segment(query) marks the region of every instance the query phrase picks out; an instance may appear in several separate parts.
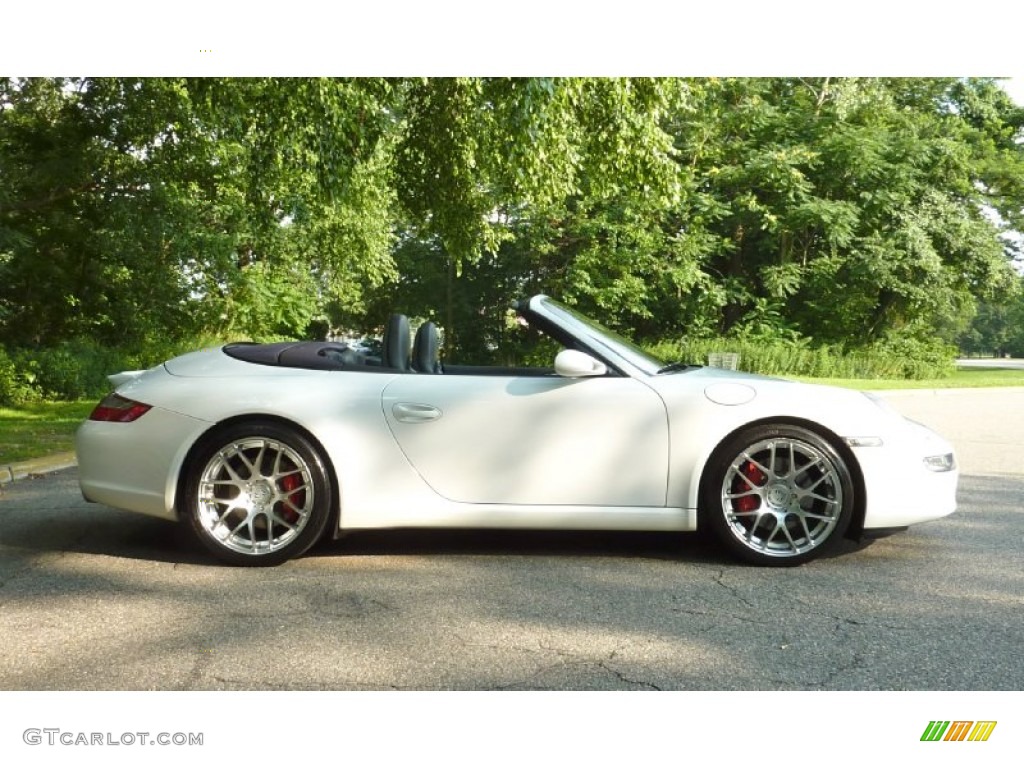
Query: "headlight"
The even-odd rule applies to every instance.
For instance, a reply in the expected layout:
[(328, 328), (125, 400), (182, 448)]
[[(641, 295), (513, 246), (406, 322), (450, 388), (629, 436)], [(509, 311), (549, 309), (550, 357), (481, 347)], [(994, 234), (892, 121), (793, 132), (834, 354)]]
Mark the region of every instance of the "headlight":
[(947, 472), (953, 470), (956, 466), (954, 454), (950, 451), (949, 453), (927, 456), (923, 459), (926, 468), (934, 472)]

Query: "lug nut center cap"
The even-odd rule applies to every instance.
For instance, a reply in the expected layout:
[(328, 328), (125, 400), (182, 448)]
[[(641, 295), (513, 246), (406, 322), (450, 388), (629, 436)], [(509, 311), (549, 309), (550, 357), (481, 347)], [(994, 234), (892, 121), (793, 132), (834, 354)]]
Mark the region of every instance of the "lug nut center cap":
[(778, 508), (786, 507), (789, 503), (791, 496), (789, 488), (783, 485), (774, 485), (768, 489), (766, 497), (767, 502), (771, 507)]
[(250, 492), (250, 497), (253, 503), (259, 506), (264, 506), (269, 503), (273, 496), (272, 490), (267, 483), (262, 482), (254, 485)]

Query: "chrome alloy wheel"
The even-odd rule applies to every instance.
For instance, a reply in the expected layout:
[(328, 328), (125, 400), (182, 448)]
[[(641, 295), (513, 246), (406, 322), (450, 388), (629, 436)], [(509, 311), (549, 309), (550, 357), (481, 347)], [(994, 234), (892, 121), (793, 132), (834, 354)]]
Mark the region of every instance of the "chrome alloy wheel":
[(757, 441), (736, 455), (727, 468), (721, 486), (721, 508), (728, 530), (738, 542), (753, 552), (765, 557), (790, 558), (804, 555), (828, 540), (839, 522), (844, 506), (843, 484), (839, 469), (830, 456), (807, 441), (791, 437), (778, 437)]
[(297, 451), (280, 441), (264, 437), (247, 437), (229, 442), (209, 458), (200, 476), (197, 491), (197, 521), (207, 535), (223, 547), (243, 555), (265, 555), (287, 548), (300, 534), (308, 523), (315, 507), (315, 487), (311, 468)]

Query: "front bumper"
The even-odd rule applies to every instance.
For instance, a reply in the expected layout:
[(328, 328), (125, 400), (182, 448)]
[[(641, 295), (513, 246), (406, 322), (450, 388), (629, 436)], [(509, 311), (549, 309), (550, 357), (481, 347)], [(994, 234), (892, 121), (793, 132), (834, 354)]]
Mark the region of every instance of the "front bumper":
[(959, 474), (956, 465), (954, 449), (947, 441), (923, 425), (905, 420), (900, 429), (885, 437), (882, 445), (877, 447), (853, 447), (854, 452), (863, 473), (866, 487), (865, 530), (898, 528), (947, 516), (956, 510), (956, 494)]

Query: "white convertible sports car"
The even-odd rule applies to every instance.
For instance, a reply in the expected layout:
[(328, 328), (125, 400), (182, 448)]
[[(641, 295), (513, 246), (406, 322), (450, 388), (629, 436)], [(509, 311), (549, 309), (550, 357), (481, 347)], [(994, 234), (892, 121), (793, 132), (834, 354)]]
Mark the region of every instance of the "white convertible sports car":
[(883, 534), (954, 512), (957, 473), (953, 450), (945, 440), (863, 393), (657, 360), (600, 325), (543, 295), (513, 305), (522, 320), (563, 347), (549, 368), (440, 366), (437, 327), (425, 322), (410, 345), (410, 322), (401, 314), (390, 317), (380, 358), (331, 342), (236, 344), (188, 354), (146, 371), (112, 375), (117, 390), (101, 402), (76, 435), (81, 487), (87, 500), (185, 523), (212, 554), (233, 565), (272, 565), (301, 554), (323, 535), (368, 528), (427, 527), (678, 531), (711, 530), (730, 553), (758, 565), (795, 565), (819, 555), (841, 538)]

